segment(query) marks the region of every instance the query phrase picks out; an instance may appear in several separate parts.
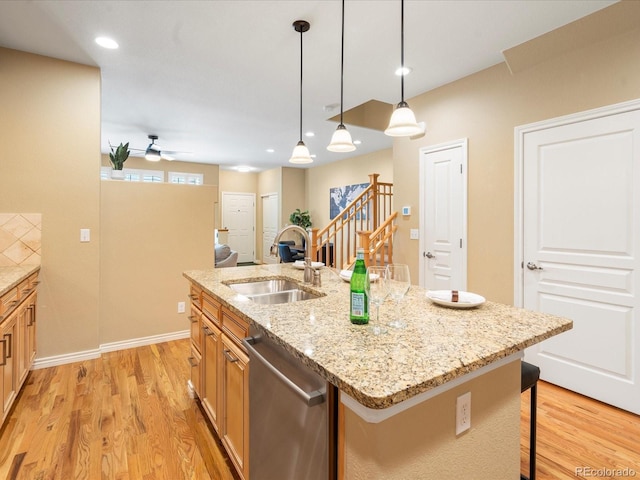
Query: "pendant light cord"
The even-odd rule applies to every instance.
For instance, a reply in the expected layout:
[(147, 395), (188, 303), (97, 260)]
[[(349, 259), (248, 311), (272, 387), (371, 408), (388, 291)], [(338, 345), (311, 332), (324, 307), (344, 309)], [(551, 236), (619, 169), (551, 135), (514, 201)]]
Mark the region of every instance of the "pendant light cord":
[(404, 104), (404, 74), (405, 76), (404, 67), (404, 0), (401, 0), (401, 103)]
[(300, 127), (300, 131), (299, 140), (302, 141), (302, 101), (302, 96), (303, 74), (303, 31), (301, 28), (300, 33), (300, 114), (299, 121)]
[(344, 63), (344, 24), (345, 0), (342, 0), (342, 14), (341, 37), (341, 82), (340, 105), (340, 125), (343, 125), (343, 81), (344, 73), (343, 75)]

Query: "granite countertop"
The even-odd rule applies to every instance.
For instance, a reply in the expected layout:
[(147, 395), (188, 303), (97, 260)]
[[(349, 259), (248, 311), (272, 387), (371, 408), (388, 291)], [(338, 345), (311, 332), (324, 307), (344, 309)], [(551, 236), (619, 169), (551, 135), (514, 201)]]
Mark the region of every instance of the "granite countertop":
[[(352, 325), (349, 320), (349, 286), (332, 269), (322, 268), (322, 287), (303, 287), (324, 294), (321, 298), (277, 305), (259, 305), (238, 294), (225, 284), (251, 279), (289, 278), (302, 282), (303, 272), (288, 264), (186, 271), (183, 275), (226, 304), (229, 308), (260, 328), (271, 338), (313, 370), (366, 407), (377, 409), (386, 408), (513, 354), (571, 328), (572, 320), (492, 302), (470, 309), (453, 309), (434, 305), (426, 297), (426, 290), (413, 285), (398, 308), (390, 298), (380, 307), (380, 323), (390, 321), (398, 312), (405, 320), (408, 327), (401, 329), (384, 326), (385, 331), (377, 335), (368, 326)], [(374, 319), (368, 325), (376, 325)]]
[(0, 267), (0, 296), (2, 296), (32, 274), (40, 269), (40, 265), (32, 265), (28, 266), (6, 266)]

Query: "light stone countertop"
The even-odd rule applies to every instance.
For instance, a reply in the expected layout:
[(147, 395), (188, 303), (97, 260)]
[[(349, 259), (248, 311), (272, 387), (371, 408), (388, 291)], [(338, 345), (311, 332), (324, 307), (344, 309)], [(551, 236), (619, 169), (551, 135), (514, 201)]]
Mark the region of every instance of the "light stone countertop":
[[(303, 272), (287, 264), (186, 271), (184, 276), (220, 300), (232, 310), (260, 328), (271, 338), (313, 370), (366, 407), (377, 409), (386, 408), (466, 374), (572, 328), (572, 320), (492, 302), (470, 309), (453, 309), (434, 305), (426, 297), (426, 290), (413, 285), (400, 304), (398, 313), (405, 319), (408, 327), (401, 329), (385, 326), (386, 332), (376, 336), (368, 326), (352, 325), (349, 320), (349, 286), (333, 270), (322, 268), (322, 287), (302, 287), (326, 295), (321, 298), (277, 305), (259, 305), (236, 293), (224, 283), (275, 278), (289, 278), (302, 282)], [(380, 309), (380, 323), (392, 320), (397, 311), (394, 300), (387, 299)], [(368, 325), (375, 325), (374, 319)]]
[(0, 296), (2, 296), (21, 282), (40, 269), (40, 265), (31, 265), (27, 266), (6, 266), (0, 267)]

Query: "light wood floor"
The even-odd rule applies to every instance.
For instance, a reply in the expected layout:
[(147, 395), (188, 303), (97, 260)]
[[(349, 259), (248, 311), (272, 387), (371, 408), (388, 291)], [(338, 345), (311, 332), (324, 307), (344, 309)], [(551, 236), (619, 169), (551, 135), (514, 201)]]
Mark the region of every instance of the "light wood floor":
[[(0, 435), (0, 478), (38, 480), (85, 480), (107, 479), (130, 480), (237, 480), (229, 461), (196, 402), (188, 397), (186, 386), (190, 368), (186, 360), (189, 354), (189, 339), (104, 354), (100, 359), (33, 371)], [(576, 468), (589, 467), (602, 470), (632, 468), (640, 479), (640, 421), (639, 417), (540, 381), (538, 391), (538, 480), (556, 480), (587, 478), (576, 473)], [(528, 457), (528, 417), (529, 393), (522, 394), (522, 472), (527, 473)], [(625, 477), (599, 475), (600, 480)]]
[(188, 397), (186, 385), (191, 370), (188, 364), (189, 339), (104, 354), (100, 359), (32, 371), (11, 415), (0, 434), (0, 478), (68, 480), (74, 479), (163, 480), (199, 479), (233, 480), (234, 476), (222, 448), (210, 430), (196, 402)]
[[(608, 479), (640, 478), (640, 416), (616, 408), (574, 393), (551, 384), (539, 381), (538, 388), (537, 429), (537, 480), (557, 480), (595, 478), (599, 480)], [(530, 391), (522, 393), (521, 410), (521, 472), (528, 475), (529, 443), (529, 411)]]

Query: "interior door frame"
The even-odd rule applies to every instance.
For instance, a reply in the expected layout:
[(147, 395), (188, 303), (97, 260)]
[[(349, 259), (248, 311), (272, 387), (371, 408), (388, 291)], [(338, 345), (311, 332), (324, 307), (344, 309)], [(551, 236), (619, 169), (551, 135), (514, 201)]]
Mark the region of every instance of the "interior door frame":
[(515, 127), (514, 132), (514, 266), (514, 306), (523, 307), (524, 303), (524, 167), (524, 139), (526, 134), (537, 131), (617, 114), (624, 113), (640, 109), (640, 99), (629, 101), (589, 110)]
[[(269, 198), (274, 196), (277, 198), (276, 219), (276, 232), (281, 221), (280, 197), (279, 192), (272, 192), (260, 194), (261, 204), (261, 215), (263, 222), (261, 226), (260, 239), (260, 245), (264, 246), (264, 198), (269, 197)], [(262, 263), (267, 256), (263, 250), (262, 255), (261, 261)], [(271, 263), (278, 263), (274, 256), (274, 261)]]
[(459, 139), (425, 147), (419, 149), (419, 203), (420, 207), (419, 224), (419, 256), (418, 260), (419, 270), (419, 286), (425, 287), (425, 271), (424, 256), (426, 253), (426, 217), (426, 212), (424, 206), (427, 198), (425, 181), (426, 167), (424, 158), (427, 154), (439, 151), (458, 147), (462, 148), (462, 164), (461, 181), (463, 185), (462, 192), (462, 248), (460, 248), (462, 277), (461, 282), (465, 290), (467, 285), (468, 233), (467, 229), (468, 223), (468, 138)]

